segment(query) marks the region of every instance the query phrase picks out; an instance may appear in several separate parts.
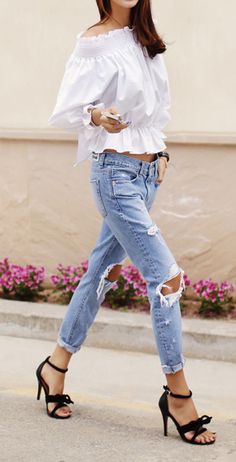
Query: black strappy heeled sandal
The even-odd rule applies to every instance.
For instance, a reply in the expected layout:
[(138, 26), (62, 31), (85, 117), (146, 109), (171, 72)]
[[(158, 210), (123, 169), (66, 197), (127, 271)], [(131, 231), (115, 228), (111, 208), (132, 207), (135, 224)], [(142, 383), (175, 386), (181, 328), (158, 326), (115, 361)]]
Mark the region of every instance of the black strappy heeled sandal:
[[(193, 391), (189, 390), (189, 395), (185, 395), (175, 394), (170, 391), (169, 387), (164, 385), (163, 387), (165, 391), (161, 396), (158, 403), (162, 414), (164, 427), (164, 436), (168, 436), (167, 434), (167, 430), (168, 416), (172, 419), (182, 439), (186, 442), (192, 444), (205, 445), (214, 444), (215, 440), (208, 442), (207, 441), (204, 443), (195, 441), (195, 438), (202, 433), (208, 429), (201, 426), (210, 422), (212, 418), (207, 415), (203, 415), (197, 419), (193, 420), (188, 423), (184, 425), (179, 425), (179, 424), (174, 417), (169, 411), (167, 396), (169, 394), (176, 398), (189, 398), (192, 396), (192, 392)], [(185, 432), (194, 431), (194, 434), (190, 440), (185, 437)], [(211, 432), (215, 434), (217, 432)]]
[[(63, 369), (56, 366), (49, 361), (50, 356), (48, 356), (38, 367), (36, 371), (36, 375), (38, 380), (38, 385), (37, 400), (41, 399), (40, 398), (42, 386), (45, 393), (45, 397), (47, 414), (51, 417), (59, 419), (66, 419), (72, 416), (69, 414), (64, 416), (56, 414), (55, 413), (58, 409), (69, 404), (74, 404), (74, 403), (68, 394), (63, 394), (49, 395), (49, 387), (42, 377), (41, 375), (41, 371), (45, 363), (47, 363), (57, 371), (62, 373), (66, 373), (69, 369)], [(48, 408), (48, 403), (57, 403), (54, 409), (50, 412)]]

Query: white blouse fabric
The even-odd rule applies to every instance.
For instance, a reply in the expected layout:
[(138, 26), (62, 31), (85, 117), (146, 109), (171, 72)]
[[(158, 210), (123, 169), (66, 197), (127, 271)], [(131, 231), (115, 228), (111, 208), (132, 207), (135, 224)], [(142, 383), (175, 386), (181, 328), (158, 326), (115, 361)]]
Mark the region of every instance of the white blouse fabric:
[[(75, 47), (66, 64), (63, 78), (58, 93), (55, 107), (48, 121), (49, 125), (78, 133), (78, 140), (77, 161), (74, 166), (86, 159), (91, 159), (92, 152), (101, 152), (107, 148), (115, 149), (119, 152), (126, 151), (139, 154), (146, 152), (157, 152), (166, 148), (164, 141), (166, 137), (162, 131), (170, 119), (169, 109), (170, 105), (170, 92), (167, 72), (162, 54), (157, 54), (153, 59), (148, 56), (146, 48), (141, 46), (135, 39), (132, 28), (126, 26), (121, 29), (115, 29), (96, 36), (82, 37), (83, 32), (77, 35), (77, 41)], [(120, 133), (108, 133), (102, 126), (92, 126), (91, 121), (91, 115), (88, 109), (96, 106), (101, 108), (116, 107), (124, 120), (132, 122), (128, 128), (123, 129)]]

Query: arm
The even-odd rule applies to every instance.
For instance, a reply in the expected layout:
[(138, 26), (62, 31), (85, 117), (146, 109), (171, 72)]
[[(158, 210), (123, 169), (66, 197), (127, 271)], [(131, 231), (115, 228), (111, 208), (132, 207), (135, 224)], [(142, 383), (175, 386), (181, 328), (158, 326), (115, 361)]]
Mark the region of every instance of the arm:
[(103, 115), (103, 112), (108, 111), (108, 112), (112, 112), (113, 114), (117, 114), (119, 113), (117, 109), (113, 107), (105, 109), (105, 111), (98, 108), (94, 108), (92, 107), (88, 110), (91, 114), (91, 120), (90, 124), (96, 127), (97, 126), (101, 126), (107, 131), (110, 133), (118, 133), (123, 129), (128, 127), (128, 123), (124, 123), (120, 122), (110, 119)]
[(103, 110), (119, 113), (116, 108), (106, 108), (102, 101), (103, 97), (109, 90), (110, 81), (113, 77), (113, 70), (107, 70), (107, 80), (104, 80), (104, 63), (98, 64), (98, 61), (92, 58), (88, 59), (78, 56), (74, 50), (66, 64), (63, 78), (58, 93), (56, 104), (52, 113), (48, 120), (48, 124), (58, 128), (62, 128), (69, 131), (74, 131), (81, 134), (83, 133), (88, 140), (93, 134), (94, 130), (98, 132), (103, 128), (111, 133), (117, 133), (129, 125), (123, 123), (118, 125), (115, 121), (106, 118), (103, 114)]

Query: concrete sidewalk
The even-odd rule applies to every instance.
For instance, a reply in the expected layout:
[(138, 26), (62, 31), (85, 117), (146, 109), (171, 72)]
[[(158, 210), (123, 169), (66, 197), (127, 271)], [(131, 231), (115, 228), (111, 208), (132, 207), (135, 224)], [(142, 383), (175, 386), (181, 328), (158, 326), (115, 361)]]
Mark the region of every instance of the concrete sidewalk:
[(62, 421), (47, 417), (43, 391), (40, 402), (36, 400), (37, 386), (35, 370), (39, 363), (51, 354), (55, 343), (49, 341), (1, 336), (0, 341), (0, 358), (1, 366), (0, 399), (1, 412), (0, 427), (1, 452), (0, 460), (6, 462), (163, 462), (181, 461), (186, 462), (234, 462), (236, 458), (235, 430), (236, 426), (235, 414), (236, 404), (236, 364), (198, 359), (187, 359), (185, 367), (185, 374), (199, 415), (207, 414), (213, 418), (207, 429), (217, 432), (217, 442), (213, 445), (200, 447), (184, 443), (179, 436), (171, 420), (168, 425), (168, 437), (164, 437), (162, 417), (157, 404), (166, 377), (162, 374), (158, 357), (152, 354), (104, 349), (83, 346), (79, 352), (72, 356), (66, 376), (65, 393), (69, 394), (74, 402), (72, 418)]
[[(137, 351), (156, 354), (156, 349), (150, 314), (120, 312), (106, 308), (100, 307), (94, 322), (90, 329), (84, 345), (89, 346), (122, 350)], [(56, 340), (59, 327), (66, 310), (67, 306), (52, 304), (23, 302), (0, 299), (0, 334), (37, 339)], [(184, 352), (186, 357), (210, 359), (225, 361), (236, 362), (236, 321), (190, 319), (182, 318)]]

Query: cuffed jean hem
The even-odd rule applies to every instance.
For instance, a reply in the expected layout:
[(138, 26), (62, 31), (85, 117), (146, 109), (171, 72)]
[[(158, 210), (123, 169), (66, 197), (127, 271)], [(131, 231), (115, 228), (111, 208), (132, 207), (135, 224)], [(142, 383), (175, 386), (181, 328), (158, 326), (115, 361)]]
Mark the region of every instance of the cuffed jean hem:
[(183, 362), (178, 363), (178, 364), (173, 366), (163, 365), (161, 366), (164, 373), (165, 374), (173, 373), (171, 374), (173, 374), (183, 369), (183, 368), (185, 364), (185, 360), (181, 361)]
[(67, 351), (73, 354), (77, 352), (81, 347), (82, 346), (76, 347), (72, 347), (74, 346), (69, 345), (65, 342), (59, 337), (58, 336), (57, 341), (58, 345), (62, 347)]

